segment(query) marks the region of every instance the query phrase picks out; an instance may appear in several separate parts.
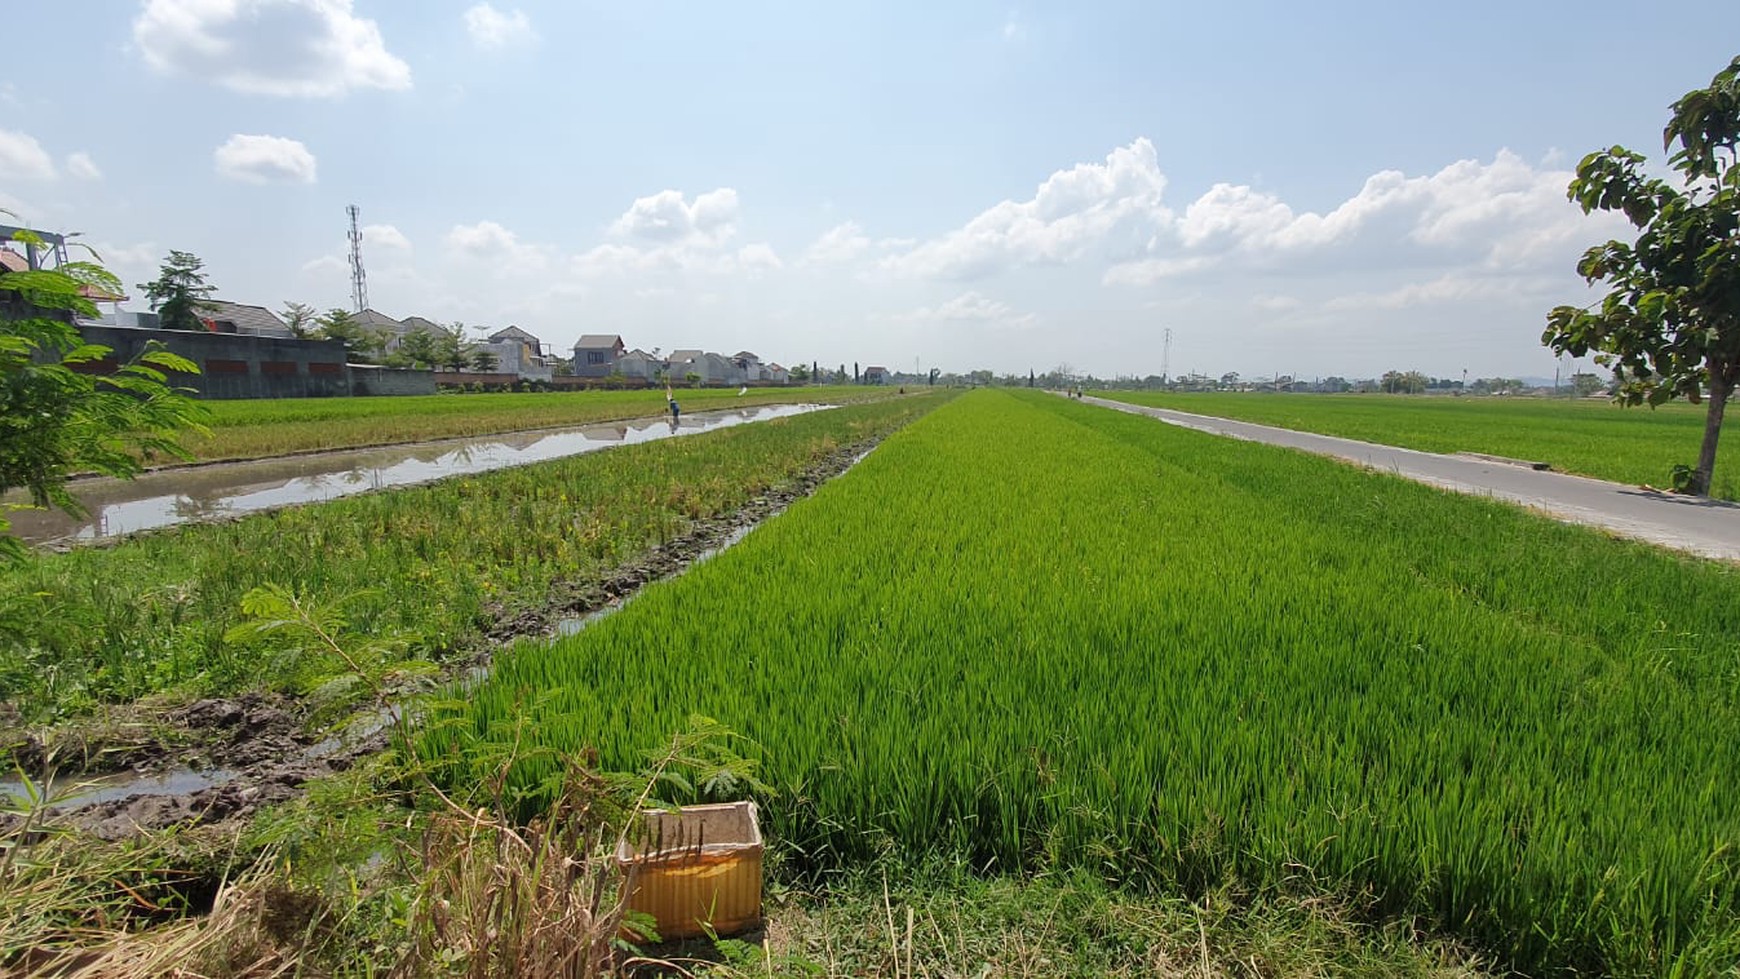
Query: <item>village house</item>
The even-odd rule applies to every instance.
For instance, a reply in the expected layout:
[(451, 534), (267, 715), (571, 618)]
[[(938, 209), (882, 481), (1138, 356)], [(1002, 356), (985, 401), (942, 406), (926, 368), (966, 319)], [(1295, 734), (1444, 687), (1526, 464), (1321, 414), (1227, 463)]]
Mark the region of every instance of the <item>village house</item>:
[(503, 373), (511, 373), (528, 380), (550, 381), (553, 377), (553, 367), (546, 358), (541, 340), (516, 326), (510, 326), (487, 336), (487, 341), (479, 344), (479, 349), (492, 355), (496, 361), (496, 371)]
[(667, 362), (663, 359), (637, 347), (619, 358), (616, 365), (618, 372), (624, 377), (652, 382), (658, 380), (667, 369)]
[(869, 366), (863, 370), (863, 383), (878, 385), (887, 384), (890, 375), (887, 368), (880, 366)]
[(669, 376), (673, 383), (678, 382), (687, 383), (690, 375), (694, 375), (701, 385), (723, 385), (744, 383), (746, 379), (742, 368), (731, 360), (719, 354), (693, 349), (683, 349), (672, 352), (669, 361)]
[(287, 324), (271, 310), (263, 306), (243, 304), (221, 300), (206, 300), (201, 311), (201, 318), (212, 332), (275, 337), (289, 337), (293, 335)]
[(358, 325), (368, 329), (381, 331), (395, 337), (401, 336), (408, 331), (406, 324), (373, 309), (368, 308), (359, 313), (353, 314), (352, 318)]
[(756, 354), (748, 351), (739, 351), (731, 357), (732, 363), (743, 372), (743, 379), (747, 382), (758, 382), (766, 379), (764, 368), (760, 359)]
[(582, 335), (573, 348), (573, 370), (575, 377), (604, 378), (616, 371), (617, 362), (627, 351), (620, 335), (589, 335)]

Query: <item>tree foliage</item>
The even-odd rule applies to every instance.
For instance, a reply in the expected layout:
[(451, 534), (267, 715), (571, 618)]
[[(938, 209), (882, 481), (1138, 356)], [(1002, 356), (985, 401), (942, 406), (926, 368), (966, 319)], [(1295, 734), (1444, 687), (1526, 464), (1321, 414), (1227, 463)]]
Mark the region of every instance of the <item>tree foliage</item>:
[(1399, 394), (1417, 394), (1424, 393), (1430, 385), (1431, 379), (1419, 371), (1392, 371), (1385, 372), (1380, 381), (1380, 388), (1384, 393)]
[(199, 331), (206, 329), (202, 314), (211, 311), (210, 299), (216, 288), (205, 281), (202, 260), (190, 253), (172, 250), (161, 266), (159, 277), (150, 283), (140, 283), (137, 287), (145, 293), (152, 310), (158, 314), (163, 329)]
[(1738, 56), (1703, 89), (1692, 91), (1673, 104), (1664, 135), (1664, 150), (1674, 150), (1667, 163), (1679, 174), (1678, 186), (1647, 173), (1646, 158), (1619, 145), (1587, 155), (1580, 163), (1567, 195), (1586, 212), (1621, 212), (1638, 232), (1634, 242), (1613, 241), (1588, 249), (1576, 267), (1588, 283), (1607, 286), (1607, 294), (1593, 307), (1559, 306), (1550, 312), (1543, 342), (1554, 350), (1579, 356), (1594, 352), (1597, 361), (1615, 372), (1615, 400), (1625, 405), (1658, 405), (1681, 396), (1695, 404), (1708, 395), (1705, 433), (1696, 468), (1682, 467), (1684, 490), (1702, 495), (1709, 491), (1725, 404), (1740, 379), (1740, 137), (1740, 60)]
[(461, 372), (471, 369), (473, 352), (476, 347), (467, 336), (467, 329), (463, 321), (455, 321), (442, 327), (441, 333), (436, 338), (436, 363), (439, 369)]
[(281, 315), (293, 338), (306, 339), (314, 338), (316, 313), (310, 305), (289, 300), (284, 305)]
[(340, 308), (332, 308), (316, 319), (317, 327), (316, 334), (320, 339), (337, 340), (345, 344), (349, 362), (365, 364), (375, 363), (386, 346), (386, 338), (377, 331), (367, 327), (348, 311)]
[[(113, 374), (93, 374), (76, 368), (104, 360), (111, 348), (85, 343), (73, 321), (75, 316), (95, 317), (98, 311), (85, 294), (116, 294), (122, 289), (118, 279), (94, 261), (66, 263), (54, 269), (0, 273), (0, 493), (22, 488), (34, 507), (55, 507), (79, 517), (85, 509), (66, 488), (69, 477), (84, 470), (129, 479), (156, 457), (189, 458), (178, 437), (188, 430), (203, 432), (204, 407), (168, 382), (169, 372), (198, 373), (198, 366), (153, 342), (132, 362), (120, 365)], [(0, 506), (0, 560), (17, 560), (26, 551), (8, 532), (11, 526)], [(43, 242), (26, 232), (17, 237), (40, 246)]]

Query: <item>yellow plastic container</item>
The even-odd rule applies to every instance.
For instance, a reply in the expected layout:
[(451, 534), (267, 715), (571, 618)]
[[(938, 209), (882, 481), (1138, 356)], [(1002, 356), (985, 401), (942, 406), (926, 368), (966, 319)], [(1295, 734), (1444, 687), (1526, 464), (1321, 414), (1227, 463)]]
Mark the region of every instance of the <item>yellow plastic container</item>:
[(617, 861), (625, 873), (626, 903), (629, 910), (645, 913), (655, 920), (660, 939), (690, 938), (710, 934), (721, 936), (739, 934), (756, 926), (761, 921), (763, 846), (755, 803), (751, 802), (683, 807), (677, 811), (650, 811), (643, 814), (644, 834), (632, 836), (618, 844)]

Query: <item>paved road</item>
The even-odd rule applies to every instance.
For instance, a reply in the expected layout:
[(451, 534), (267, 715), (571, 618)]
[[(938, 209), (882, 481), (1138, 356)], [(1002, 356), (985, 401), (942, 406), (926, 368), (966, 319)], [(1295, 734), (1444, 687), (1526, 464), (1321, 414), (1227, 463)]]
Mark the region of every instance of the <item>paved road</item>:
[(1514, 502), (1564, 521), (1601, 527), (1612, 533), (1711, 558), (1740, 562), (1740, 505), (1657, 492), (1626, 485), (1461, 456), (1436, 454), (1171, 410), (1139, 406), (1087, 396), (1082, 400), (1109, 408), (1149, 416), (1190, 429), (1331, 456), (1449, 490)]

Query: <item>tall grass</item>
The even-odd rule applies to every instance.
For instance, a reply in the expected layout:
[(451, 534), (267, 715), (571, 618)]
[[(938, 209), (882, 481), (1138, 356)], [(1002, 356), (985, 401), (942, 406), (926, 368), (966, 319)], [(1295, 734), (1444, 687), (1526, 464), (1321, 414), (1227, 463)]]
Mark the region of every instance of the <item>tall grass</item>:
[[(292, 453), (472, 436), (658, 415), (666, 410), (664, 390), (599, 391), (412, 396), (402, 397), (211, 401), (210, 437), (189, 439), (186, 445), (200, 461), (258, 458)], [(740, 397), (736, 389), (679, 390), (676, 395), (684, 411), (809, 401), (839, 404), (889, 396), (887, 388), (850, 386), (755, 388)]]
[[(857, 469), (683, 579), (653, 588), (618, 614), (567, 640), (518, 646), (451, 724), (431, 730), (423, 749), (467, 780), (466, 758), (524, 726), (561, 751), (596, 746), (606, 765), (626, 767), (688, 712), (704, 713), (758, 741), (770, 829), (818, 868), (855, 863), (886, 849), (952, 857), (982, 869), (1085, 867), (1116, 879), (1202, 893), (1224, 884), (1367, 894), (1378, 914), (1406, 914), (1479, 944), (1521, 969), (1693, 975), (1731, 969), (1740, 957), (1740, 606), (1736, 572), (1317, 458), (1213, 437), (1054, 398), (983, 392), (962, 398), (896, 435)], [(514, 774), (528, 788), (552, 773), (530, 758)]]
[[(1105, 396), (1124, 401), (1440, 453), (1472, 451), (1549, 463), (1559, 470), (1625, 483), (1670, 486), (1673, 466), (1695, 462), (1704, 426), (1704, 408), (1677, 402), (1657, 408), (1621, 408), (1608, 401), (1526, 398), (1357, 395), (1101, 392)], [(1718, 462), (1713, 496), (1740, 500), (1740, 447), (1740, 422), (1732, 422)]]
[(358, 628), (382, 634), (410, 632), (416, 654), (433, 658), (470, 646), (496, 624), (583, 592), (624, 561), (791, 481), (842, 447), (888, 432), (937, 405), (942, 396), (874, 402), (430, 484), (252, 516), (230, 524), (190, 525), (105, 547), (34, 555), (22, 565), (0, 567), (0, 696), (24, 723), (45, 722), (157, 693), (197, 696), (265, 686), (296, 688), (329, 672), (329, 664), (294, 650), (275, 655), (225, 640), (246, 592), (265, 584), (283, 584), (317, 605), (356, 595), (345, 610)]

